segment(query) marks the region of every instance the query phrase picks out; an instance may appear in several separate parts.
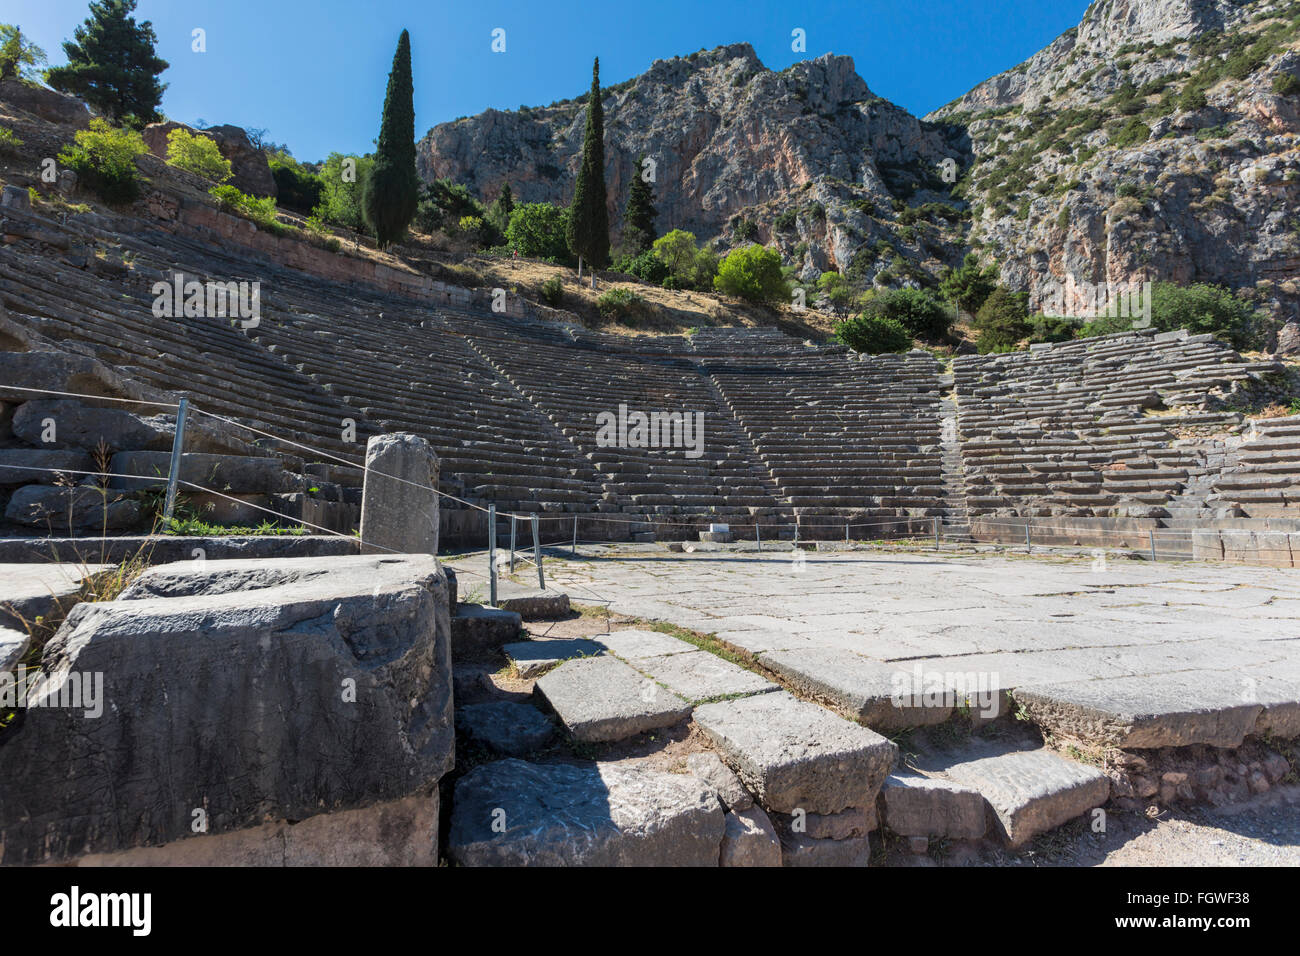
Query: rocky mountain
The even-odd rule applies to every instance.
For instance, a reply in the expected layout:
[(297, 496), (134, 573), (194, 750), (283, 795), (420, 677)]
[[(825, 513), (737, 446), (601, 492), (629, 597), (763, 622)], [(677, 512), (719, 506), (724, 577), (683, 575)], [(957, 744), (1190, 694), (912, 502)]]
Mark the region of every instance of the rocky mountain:
[(1294, 318), (1300, 291), (1300, 4), (1209, 0), (1097, 0), (1079, 25), (1023, 64), (989, 80), (926, 119), (966, 130), (973, 160), (954, 194), (973, 204), (969, 243), (1000, 264), (1004, 280), (1040, 301), (1066, 281), (1128, 283), (1141, 280), (1210, 281), (1236, 288), (1255, 288), (1261, 301), (1282, 318)]
[[(654, 63), (646, 73), (604, 92), (610, 221), (617, 232), (638, 156), (653, 159), (660, 231), (682, 228), (726, 244), (748, 235), (765, 243), (777, 238), (790, 259), (813, 278), (826, 268), (846, 269), (862, 248), (896, 240), (893, 220), (905, 206), (902, 198), (939, 179), (938, 164), (953, 153), (948, 127), (930, 125), (872, 93), (847, 56), (826, 55), (777, 72), (765, 68), (749, 45), (741, 43)], [(434, 127), (418, 144), (417, 164), (424, 178), (450, 177), (491, 201), (508, 181), (517, 200), (568, 203), (579, 161), (585, 120), (585, 96), (539, 108), (489, 112)], [(908, 251), (917, 264), (954, 255), (956, 245), (927, 250), (917, 240)]]
[[(827, 55), (775, 72), (764, 67), (746, 43), (655, 62), (645, 74), (604, 91), (610, 219), (616, 234), (638, 155), (653, 158), (660, 230), (685, 228), (725, 249), (745, 240), (776, 244), (805, 281), (834, 268), (862, 286), (925, 285), (972, 249), (999, 266), (1004, 281), (1043, 302), (1062, 282), (1207, 281), (1253, 290), (1281, 318), (1294, 317), (1300, 289), (1300, 3), (1235, 0), (1096, 0), (1076, 26), (1033, 57), (921, 120), (872, 93), (849, 57)], [(585, 97), (541, 107), (488, 112), (435, 127), (419, 142), (418, 163), (424, 178), (451, 177), (490, 202), (508, 181), (518, 199), (567, 203), (580, 156)]]

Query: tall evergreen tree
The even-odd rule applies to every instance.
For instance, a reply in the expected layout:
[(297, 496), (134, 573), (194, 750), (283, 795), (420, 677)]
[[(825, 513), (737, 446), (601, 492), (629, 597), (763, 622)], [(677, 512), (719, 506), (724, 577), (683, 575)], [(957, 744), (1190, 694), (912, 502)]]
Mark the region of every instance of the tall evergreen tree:
[(413, 86), (409, 34), (403, 29), (396, 49), (389, 78), (373, 167), (362, 192), (362, 211), (365, 222), (375, 234), (378, 246), (382, 249), (401, 239), (415, 214), (419, 199), (419, 181), (416, 169), (416, 152), (414, 134)]
[(498, 197), (492, 204), (488, 212), (488, 221), (503, 234), (508, 229), (510, 217), (515, 207), (512, 191), (508, 182), (503, 184), (501, 191)]
[(638, 158), (625, 212), (623, 238), (629, 252), (634, 255), (639, 255), (650, 249), (658, 236), (656, 226), (657, 212), (653, 204), (654, 197), (651, 186), (644, 177), (643, 170), (644, 156)]
[(68, 64), (52, 68), (46, 74), (47, 82), (55, 89), (78, 96), (112, 120), (134, 126), (140, 126), (160, 120), (158, 110), (166, 84), (159, 83), (158, 76), (170, 65), (155, 54), (156, 38), (150, 20), (137, 24), (133, 16), (137, 0), (98, 0), (90, 3), (90, 17), (74, 30), (74, 39), (62, 44)]
[(584, 257), (593, 268), (592, 280), (594, 285), (594, 269), (605, 266), (609, 260), (609, 229), (607, 199), (604, 176), (603, 113), (599, 81), (599, 61), (596, 57), (593, 66), (592, 88), (589, 95), (582, 158), (575, 185), (567, 233), (570, 250), (579, 257), (579, 276)]

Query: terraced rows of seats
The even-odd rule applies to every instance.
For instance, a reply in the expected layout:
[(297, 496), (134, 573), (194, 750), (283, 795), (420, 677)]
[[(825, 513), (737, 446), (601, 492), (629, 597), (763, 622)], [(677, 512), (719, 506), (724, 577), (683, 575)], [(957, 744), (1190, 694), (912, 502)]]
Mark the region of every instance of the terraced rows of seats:
[[(357, 447), (341, 441), (340, 422), (346, 417), (361, 418), (310, 379), (247, 339), (229, 320), (191, 317), (157, 318), (152, 311), (154, 282), (171, 280), (172, 270), (196, 272), (203, 257), (162, 233), (109, 231), (82, 222), (54, 233), (47, 222), (7, 209), (6, 233), (27, 237), (0, 247), (0, 293), (13, 321), (25, 323), (52, 340), (82, 342), (94, 348), (97, 356), (147, 385), (167, 390), (188, 392), (200, 408), (279, 435), (287, 435), (340, 456), (357, 457)], [(111, 269), (93, 268), (94, 244), (100, 241), (122, 246), (136, 258), (122, 275)], [(362, 436), (373, 430), (362, 417), (357, 423)], [(252, 433), (238, 436), (253, 441)]]
[(1185, 430), (1228, 429), (1241, 422), (1241, 415), (1225, 409), (1225, 399), (1264, 374), (1281, 370), (1275, 362), (1249, 362), (1211, 337), (1180, 332), (1119, 335), (1035, 348), (1028, 352), (955, 358), (954, 369), (968, 508), (973, 515), (1124, 517), (1167, 517), (1169, 506), (1212, 469), (1199, 442), (1176, 437)]
[(946, 506), (940, 455), (939, 365), (931, 354), (919, 352), (854, 359), (843, 349), (821, 349), (770, 357), (714, 357), (701, 362), (796, 513), (802, 530), (834, 537), (842, 532), (845, 517), (862, 524), (853, 532), (856, 537), (872, 537), (902, 530), (928, 529), (933, 516), (943, 515)]
[[(614, 351), (596, 335), (573, 334), (566, 345), (553, 332), (534, 336), (526, 324), (479, 318), (467, 336), (474, 349), (546, 414), (558, 429), (585, 453), (598, 473), (601, 492), (597, 510), (631, 512), (662, 519), (677, 516), (712, 516), (744, 526), (756, 519), (776, 525), (788, 523), (788, 511), (780, 500), (770, 476), (754, 462), (752, 448), (695, 363), (671, 354), (674, 343), (639, 338), (621, 343), (625, 351), (651, 345), (651, 354)], [(602, 412), (617, 417), (621, 405), (628, 412), (662, 412), (702, 417), (703, 429), (697, 443), (686, 441), (691, 432), (669, 435), (679, 447), (601, 446), (599, 431)]]
[(1300, 415), (1257, 422), (1254, 434), (1234, 451), (1232, 467), (1212, 480), (1213, 493), (1221, 500), (1233, 503), (1249, 518), (1300, 518)]

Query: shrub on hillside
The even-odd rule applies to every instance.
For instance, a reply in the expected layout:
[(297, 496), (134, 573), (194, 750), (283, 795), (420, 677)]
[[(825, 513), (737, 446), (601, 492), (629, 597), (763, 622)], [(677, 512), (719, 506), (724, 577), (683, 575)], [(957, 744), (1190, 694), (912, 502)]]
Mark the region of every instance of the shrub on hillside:
[(873, 354), (905, 352), (912, 347), (912, 338), (898, 321), (878, 315), (860, 314), (837, 324), (834, 330), (836, 337), (842, 342), (858, 352)]
[(622, 286), (618, 286), (609, 289), (600, 296), (597, 300), (596, 306), (601, 315), (608, 319), (619, 319), (626, 318), (645, 304), (645, 299), (632, 289)]
[(789, 300), (789, 286), (782, 272), (780, 254), (774, 249), (756, 245), (750, 245), (732, 250), (720, 264), (714, 282), (715, 289), (721, 293), (754, 302), (778, 304)]
[(64, 147), (57, 157), (61, 164), (77, 173), (78, 181), (92, 190), (106, 202), (123, 203), (133, 201), (140, 193), (135, 159), (148, 151), (140, 134), (134, 130), (114, 128), (104, 118), (91, 119), (88, 129), (76, 131), (73, 144)]
[(872, 297), (866, 305), (865, 313), (896, 321), (913, 337), (937, 339), (947, 335), (953, 321), (953, 315), (927, 290), (908, 288), (886, 290)]
[(516, 206), (512, 212), (506, 234), (507, 244), (522, 256), (565, 262), (570, 260), (566, 235), (568, 210), (548, 203), (524, 203)]
[(636, 255), (622, 255), (614, 264), (615, 271), (634, 276), (648, 283), (658, 285), (663, 283), (670, 275), (669, 269), (662, 260), (655, 255), (652, 250), (648, 249)]
[(1279, 95), (1286, 96), (1292, 96), (1300, 94), (1300, 79), (1294, 75), (1289, 73), (1276, 75), (1272, 83), (1272, 90)]
[(947, 269), (941, 278), (940, 293), (945, 299), (955, 304), (961, 309), (972, 314), (976, 313), (997, 286), (998, 270), (995, 264), (981, 268), (978, 257), (975, 253), (968, 253), (964, 258), (962, 265), (956, 269)]
[(546, 304), (557, 309), (563, 302), (563, 290), (562, 281), (557, 275), (544, 281), (540, 289), (540, 296)]
[(219, 185), (208, 191), (222, 208), (248, 219), (261, 227), (270, 231), (277, 232), (287, 228), (281, 225), (276, 218), (277, 210), (275, 197), (255, 197), (248, 195), (231, 185)]
[(23, 141), (14, 133), (12, 129), (5, 127), (0, 127), (0, 152), (6, 152), (11, 153), (17, 150), (23, 145)]
[(1019, 341), (1030, 334), (1031, 329), (1028, 323), (1027, 296), (1022, 292), (1013, 292), (1000, 285), (988, 298), (978, 312), (973, 323), (978, 334), (976, 344), (981, 353), (1010, 351), (1015, 348)]
[(1184, 286), (1173, 282), (1155, 282), (1151, 294), (1151, 317), (1153, 326), (1162, 331), (1185, 329), (1195, 334), (1213, 333), (1238, 349), (1258, 347), (1261, 339), (1260, 317), (1252, 305), (1234, 296), (1230, 290), (1210, 283), (1196, 283)]

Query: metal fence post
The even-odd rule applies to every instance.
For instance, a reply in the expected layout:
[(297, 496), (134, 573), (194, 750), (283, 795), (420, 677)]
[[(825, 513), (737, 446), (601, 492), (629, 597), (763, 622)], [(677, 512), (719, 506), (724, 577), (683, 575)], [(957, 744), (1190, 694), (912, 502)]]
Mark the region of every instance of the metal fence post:
[(184, 441), (184, 435), (188, 406), (188, 401), (186, 397), (181, 397), (178, 406), (174, 438), (169, 470), (164, 507), (164, 518), (166, 522), (170, 523), (173, 517)]
[(1031, 553), (1032, 546), (1031, 543), (1031, 537), (1030, 524), (1026, 521), (1025, 530), (1026, 553)]
[(846, 520), (845, 527), (845, 541), (846, 545), (849, 544), (850, 527), (848, 519)]
[(537, 568), (539, 587), (544, 590), (545, 586), (542, 558), (540, 551), (539, 528), (539, 518), (537, 514), (532, 514), (532, 529), (534, 560)]
[(516, 532), (516, 517), (512, 512), (511, 517), (510, 544), (509, 573), (513, 574), (515, 570)]
[(940, 549), (940, 530), (939, 519), (936, 515), (933, 519), (933, 531), (936, 551)]
[(573, 539), (571, 556), (576, 559), (576, 551), (578, 532), (578, 518), (576, 513), (573, 520)]
[(756, 521), (755, 526), (756, 539), (758, 550), (761, 554), (762, 551), (761, 530), (761, 523)]
[(1157, 560), (1157, 554), (1154, 533), (1154, 529), (1149, 529), (1149, 537), (1151, 560), (1155, 563)]
[(490, 597), (490, 606), (496, 606), (497, 600), (496, 534), (496, 513), (495, 504), (488, 504), (488, 534), (489, 540), (488, 544), (489, 562)]

